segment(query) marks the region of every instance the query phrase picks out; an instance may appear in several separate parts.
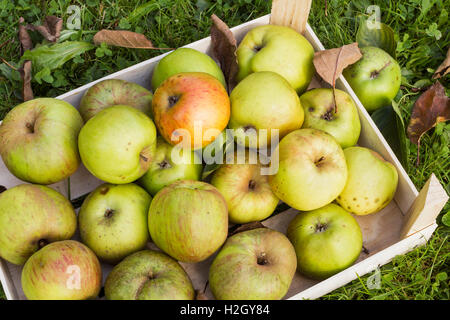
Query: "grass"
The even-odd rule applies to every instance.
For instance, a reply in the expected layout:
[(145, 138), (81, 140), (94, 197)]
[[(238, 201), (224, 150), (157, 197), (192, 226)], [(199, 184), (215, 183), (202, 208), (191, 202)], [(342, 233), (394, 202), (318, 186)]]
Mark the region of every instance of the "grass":
[[(37, 23), (47, 15), (57, 15), (67, 21), (72, 14), (66, 10), (72, 4), (79, 6), (81, 15), (81, 30), (72, 34), (69, 39), (91, 41), (95, 30), (120, 28), (143, 33), (158, 47), (178, 47), (207, 36), (209, 32), (211, 14), (215, 13), (232, 27), (270, 12), (271, 1), (262, 0), (210, 1), (165, 0), (155, 1), (131, 0), (91, 0), (83, 1), (53, 0), (49, 1), (27, 0), (10, 1), (0, 0), (0, 45), (6, 42), (0, 50), (0, 56), (17, 68), (20, 59), (18, 42), (16, 38), (18, 17), (23, 16), (28, 23)], [(325, 14), (325, 1), (315, 0), (313, 4), (309, 22), (325, 46), (331, 48), (354, 42), (358, 24), (357, 16), (365, 14), (367, 6), (375, 4), (380, 7), (381, 19), (395, 31), (397, 44), (397, 58), (402, 68), (403, 81), (401, 91), (397, 97), (403, 121), (408, 124), (413, 105), (424, 87), (430, 85), (433, 72), (443, 60), (450, 41), (448, 17), (449, 0), (412, 0), (404, 1), (382, 0), (372, 1), (327, 0), (328, 7)], [(448, 202), (438, 219), (439, 226), (426, 246), (422, 246), (380, 268), (380, 289), (368, 289), (367, 281), (373, 274), (366, 275), (327, 295), (322, 299), (449, 299), (449, 228), (439, 222), (443, 214), (450, 211), (450, 206)], [(33, 81), (34, 96), (56, 96), (96, 79), (164, 52), (158, 51), (134, 50), (110, 47), (89, 51), (66, 63), (63, 68), (51, 70), (51, 77), (43, 77), (39, 82)], [(407, 147), (407, 172), (418, 189), (422, 187), (431, 174), (435, 174), (450, 194), (449, 163), (450, 124), (441, 124), (422, 138), (420, 153), (420, 166), (415, 166), (417, 147), (407, 140), (403, 141)], [(0, 120), (14, 106), (21, 102), (19, 74), (4, 64), (0, 64)], [(450, 77), (440, 80), (449, 94), (450, 89)], [(32, 33), (33, 40), (38, 43), (40, 38), (38, 34)], [(0, 299), (5, 297), (0, 289)]]

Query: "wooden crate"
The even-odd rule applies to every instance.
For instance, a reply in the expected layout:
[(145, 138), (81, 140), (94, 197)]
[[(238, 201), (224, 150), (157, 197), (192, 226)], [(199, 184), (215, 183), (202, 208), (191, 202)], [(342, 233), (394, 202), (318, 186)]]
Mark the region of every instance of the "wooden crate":
[[(358, 144), (375, 150), (396, 167), (399, 175), (399, 182), (394, 200), (385, 208), (378, 213), (366, 216), (355, 216), (363, 232), (363, 245), (369, 252), (362, 252), (354, 265), (339, 273), (323, 281), (316, 281), (305, 278), (297, 272), (288, 293), (285, 298), (294, 299), (314, 299), (334, 290), (388, 262), (397, 255), (403, 254), (424, 243), (430, 238), (436, 227), (435, 219), (449, 197), (433, 175), (419, 194), (395, 155), (342, 75), (337, 81), (336, 87), (350, 94), (357, 104), (362, 128)], [(152, 71), (157, 63), (167, 53), (135, 65), (88, 84), (57, 97), (68, 102), (77, 107), (85, 91), (97, 82), (107, 79), (120, 79), (135, 82), (149, 89)], [(13, 265), (0, 259), (0, 279), (8, 299), (25, 299), (20, 280), (22, 267)], [(91, 175), (82, 165), (70, 180), (71, 199), (75, 199), (93, 190), (102, 182)], [(196, 289), (204, 288), (208, 274), (208, 269), (213, 257), (196, 264), (181, 263), (190, 276)], [(264, 221), (264, 225), (285, 233), (289, 222), (297, 214), (293, 208)], [(269, 24), (270, 14), (235, 27), (232, 31), (239, 42), (248, 31), (257, 26)], [(10, 188), (23, 182), (14, 177), (1, 161), (0, 166), (0, 185)], [(308, 24), (304, 34), (316, 51), (325, 49)], [(210, 54), (210, 37), (189, 44), (185, 46)], [(50, 186), (67, 196), (68, 180)], [(104, 280), (112, 267), (103, 263)], [(312, 86), (325, 86), (316, 76)], [(290, 21), (288, 16), (289, 23), (302, 24), (297, 21)], [(208, 290), (207, 295), (212, 296)], [(150, 249), (154, 246), (149, 244)]]

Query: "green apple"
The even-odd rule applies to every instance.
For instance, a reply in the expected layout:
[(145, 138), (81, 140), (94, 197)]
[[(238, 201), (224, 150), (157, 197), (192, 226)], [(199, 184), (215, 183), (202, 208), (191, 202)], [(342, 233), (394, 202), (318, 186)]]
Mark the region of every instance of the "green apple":
[(189, 48), (178, 48), (160, 60), (154, 69), (151, 82), (153, 90), (154, 91), (168, 78), (173, 75), (183, 72), (202, 72), (207, 73), (219, 80), (226, 89), (226, 84), (224, 76), (220, 68), (212, 58), (202, 52)]
[(80, 160), (77, 143), (77, 138), (80, 130), (83, 125), (83, 121), (78, 111), (70, 104), (61, 100), (50, 98), (38, 98), (23, 103), (13, 108), (6, 116), (0, 126), (0, 154), (6, 166), (13, 175), (22, 180), (33, 183), (42, 184), (51, 184), (67, 178), (75, 172), (80, 164)]
[(281, 140), (275, 151), (275, 155), (271, 161), (278, 161), (278, 170), (276, 174), (269, 176), (269, 182), (275, 195), (290, 206), (298, 210), (313, 210), (326, 205), (333, 201), (343, 191), (347, 178), (347, 167), (343, 150), (334, 138), (326, 132), (314, 129), (301, 129), (292, 132)]
[(143, 186), (151, 195), (155, 195), (158, 191), (176, 181), (181, 180), (198, 180), (201, 178), (202, 170), (202, 162), (200, 157), (194, 152), (184, 148), (177, 148), (166, 142), (162, 137), (158, 137), (155, 155), (151, 162), (149, 170), (139, 179), (139, 184)]
[(152, 197), (142, 188), (132, 183), (119, 185), (105, 184), (99, 186), (85, 199), (82, 205), (78, 216), (80, 235), (83, 243), (87, 245), (102, 260), (109, 263), (114, 264), (118, 262), (128, 255), (144, 248), (150, 239), (148, 229), (148, 211)]
[(299, 33), (288, 27), (272, 25), (265, 25), (256, 27), (248, 32), (240, 43), (237, 52), (237, 57), (239, 70), (237, 76), (238, 81), (240, 81), (253, 72), (268, 71), (276, 72), (285, 78), (298, 93), (302, 93), (308, 87), (314, 73), (313, 59), (314, 55), (314, 50), (311, 44)]
[(151, 238), (156, 245), (166, 253), (178, 260), (184, 262), (197, 262), (205, 260), (215, 252), (225, 242), (228, 231), (228, 215), (226, 201), (217, 189), (208, 183), (189, 180), (180, 180), (164, 188), (157, 193), (150, 205), (148, 221)]
[(128, 105), (137, 109), (143, 112), (151, 118), (151, 111), (152, 93), (143, 87), (135, 83), (117, 79), (107, 79), (99, 82), (90, 87), (83, 96), (80, 103), (79, 111), (85, 121), (87, 121), (105, 108), (115, 105)]
[(35, 252), (46, 245), (51, 242), (70, 239), (76, 231), (76, 214), (70, 202), (62, 195), (58, 192), (46, 186), (26, 184), (22, 184), (9, 189), (0, 194), (0, 257), (14, 264), (21, 265)]
[(78, 142), (81, 158), (87, 169), (96, 177), (107, 182), (117, 184), (123, 184), (132, 182), (141, 177), (148, 170), (156, 148), (156, 128), (152, 120), (142, 112), (129, 106), (117, 105), (105, 109), (89, 120), (81, 130), (79, 135)]
[(215, 171), (210, 183), (217, 188), (224, 197), (227, 203), (230, 222), (241, 224), (263, 220), (270, 216), (278, 205), (279, 199), (274, 195), (268, 182), (268, 176), (260, 173), (263, 167), (262, 163), (250, 163), (250, 155), (247, 153), (244, 163), (238, 163), (237, 155), (232, 163), (224, 163)]
[(297, 269), (303, 274), (311, 278), (320, 280), (331, 276), (345, 269), (353, 264), (359, 256), (362, 249), (362, 234), (359, 225), (352, 215), (336, 204), (330, 204), (315, 210), (299, 213), (290, 223), (288, 227), (287, 234), (295, 249), (297, 257)]
[(365, 108), (370, 112), (375, 110), (384, 106), (390, 105), (392, 100), (396, 95), (399, 90), (401, 82), (401, 70), (399, 64), (388, 53), (377, 47), (362, 47), (360, 49), (363, 56), (360, 60), (343, 70), (343, 74)]
[(262, 148), (270, 145), (272, 137), (272, 130), (279, 130), (279, 137), (280, 139), (290, 132), (301, 128), (304, 118), (304, 112), (298, 96), (286, 80), (282, 77), (274, 72), (265, 71), (252, 73), (238, 84), (233, 90), (230, 95), (231, 105), (231, 113), (229, 127), (235, 130), (235, 136), (239, 144), (254, 148)]
[(87, 247), (79, 242), (71, 240), (65, 240), (52, 243), (46, 246), (31, 256), (25, 264), (22, 273), (21, 281), (23, 290), (26, 297), (31, 300), (79, 300), (92, 299), (97, 297), (100, 291), (102, 283), (102, 271), (100, 263), (94, 253)]
[(398, 174), (396, 168), (390, 163), (386, 161), (376, 152), (364, 147), (352, 147), (344, 150), (346, 160), (348, 169), (348, 178), (345, 187), (336, 200), (343, 208), (357, 215), (365, 215), (377, 212), (386, 207), (393, 198), (397, 189), (398, 179)]
[(182, 267), (173, 259), (161, 252), (150, 250), (143, 250), (130, 255), (112, 269), (105, 282), (105, 295), (108, 300), (194, 300), (195, 294), (191, 281)]
[(212, 292), (216, 299), (223, 300), (279, 300), (285, 296), (289, 288), (295, 273), (297, 265), (297, 260), (294, 248), (286, 236), (278, 231), (265, 228), (258, 228), (252, 230), (241, 232), (230, 237), (214, 259), (209, 271), (209, 284)]
[(305, 119), (303, 124), (303, 128), (312, 128), (324, 131), (332, 135), (343, 148), (352, 146), (357, 143), (361, 130), (361, 126), (356, 106), (352, 98), (346, 92), (336, 89), (333, 98), (333, 89), (329, 88), (319, 88), (306, 91), (300, 98), (301, 104), (304, 109), (305, 115)]

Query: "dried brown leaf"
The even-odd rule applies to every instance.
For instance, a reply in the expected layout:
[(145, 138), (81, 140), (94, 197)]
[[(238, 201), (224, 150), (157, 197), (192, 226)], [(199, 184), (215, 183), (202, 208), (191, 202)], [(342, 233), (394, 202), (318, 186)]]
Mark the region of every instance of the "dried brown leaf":
[[(30, 60), (26, 60), (23, 65), (19, 70), (22, 80), (22, 92), (23, 100), (25, 101), (33, 99), (34, 97), (31, 85), (32, 73), (32, 64)], [(19, 29), (18, 34), (19, 40), (21, 44), (21, 55), (28, 50), (32, 50), (33, 46), (31, 39), (25, 26), (23, 25), (24, 21), (23, 17), (19, 17)]]
[(437, 69), (433, 76), (433, 79), (437, 79), (442, 77), (450, 73), (450, 46), (449, 48), (445, 59)]
[(450, 99), (446, 96), (444, 86), (437, 80), (430, 88), (421, 95), (415, 103), (412, 112), (410, 122), (407, 129), (408, 136), (411, 142), (418, 145), (417, 164), (419, 163), (419, 157), (420, 140), (423, 134), (437, 125), (437, 123), (450, 120)]
[(237, 54), (236, 56), (237, 42), (233, 34), (227, 25), (219, 18), (214, 13), (211, 17), (213, 23), (210, 30), (212, 47), (213, 53), (213, 57), (218, 61), (226, 80), (229, 94), (235, 85), (235, 77), (238, 71)]
[(334, 87), (336, 79), (341, 75), (343, 70), (348, 66), (356, 62), (361, 59), (362, 55), (358, 46), (357, 42), (337, 48), (315, 52), (313, 62), (316, 70), (319, 75), (328, 83)]
[(39, 26), (29, 25), (27, 25), (27, 29), (31, 30), (35, 30), (39, 32), (45, 39), (51, 42), (55, 42), (59, 39), (61, 30), (62, 30), (63, 25), (63, 21), (61, 18), (54, 16), (46, 16), (43, 24)]
[(242, 232), (251, 230), (259, 228), (266, 228), (261, 222), (257, 221), (256, 222), (252, 222), (245, 224), (240, 225), (234, 228), (231, 228), (229, 231), (228, 237), (230, 237), (234, 235)]
[(23, 65), (19, 70), (23, 83), (22, 91), (23, 101), (25, 101), (32, 100), (34, 97), (31, 85), (32, 73), (32, 65), (31, 61), (27, 60), (26, 60)]
[(95, 34), (93, 40), (96, 45), (100, 44), (104, 42), (109, 45), (129, 48), (144, 49), (158, 49), (153, 46), (152, 42), (148, 39), (142, 34), (137, 33), (129, 31), (119, 30), (109, 30), (103, 29)]

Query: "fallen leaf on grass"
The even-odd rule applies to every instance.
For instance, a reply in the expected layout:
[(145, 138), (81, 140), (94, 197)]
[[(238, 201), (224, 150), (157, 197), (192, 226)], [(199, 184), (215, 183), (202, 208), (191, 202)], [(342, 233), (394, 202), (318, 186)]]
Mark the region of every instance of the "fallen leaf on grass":
[(437, 80), (432, 87), (431, 87), (421, 95), (415, 103), (412, 112), (410, 122), (407, 129), (408, 136), (411, 142), (418, 145), (417, 158), (417, 166), (419, 163), (419, 158), (420, 140), (423, 134), (437, 125), (437, 123), (450, 120), (450, 99), (446, 96), (444, 86)]
[(442, 63), (437, 69), (433, 76), (433, 79), (437, 79), (443, 77), (448, 74), (450, 73), (450, 46), (449, 48), (445, 59)]
[(210, 30), (213, 53), (213, 56), (219, 63), (226, 80), (228, 92), (230, 93), (235, 84), (235, 77), (238, 71), (237, 54), (236, 56), (237, 42), (233, 34), (227, 25), (219, 18), (214, 13), (211, 17), (213, 23)]
[(98, 45), (104, 42), (109, 45), (123, 47), (127, 48), (144, 49), (157, 49), (155, 50), (163, 49), (167, 49), (169, 50), (173, 48), (157, 48), (153, 46), (152, 42), (148, 39), (142, 34), (129, 31), (121, 30), (109, 30), (103, 29), (95, 34), (93, 40), (96, 45)]
[(45, 39), (51, 42), (55, 42), (59, 39), (60, 35), (63, 25), (63, 19), (60, 18), (55, 16), (46, 16), (42, 25), (38, 26), (31, 25), (27, 25), (27, 29), (31, 30), (35, 30), (39, 32)]
[[(362, 55), (358, 46), (357, 42), (337, 48), (336, 48), (315, 52), (313, 62), (317, 73), (321, 76), (323, 80), (332, 85), (334, 93), (336, 79), (340, 76), (345, 68), (361, 59)], [(337, 112), (336, 102), (334, 101), (335, 108), (335, 112)]]
[[(31, 85), (32, 71), (32, 62), (28, 60), (25, 60), (22, 66), (19, 70), (22, 80), (22, 93), (23, 101), (27, 101), (33, 99), (34, 97)], [(20, 16), (19, 21), (19, 28), (18, 35), (21, 46), (21, 55), (27, 51), (32, 50), (33, 46), (31, 39), (26, 28), (23, 24), (24, 22), (24, 18)]]

